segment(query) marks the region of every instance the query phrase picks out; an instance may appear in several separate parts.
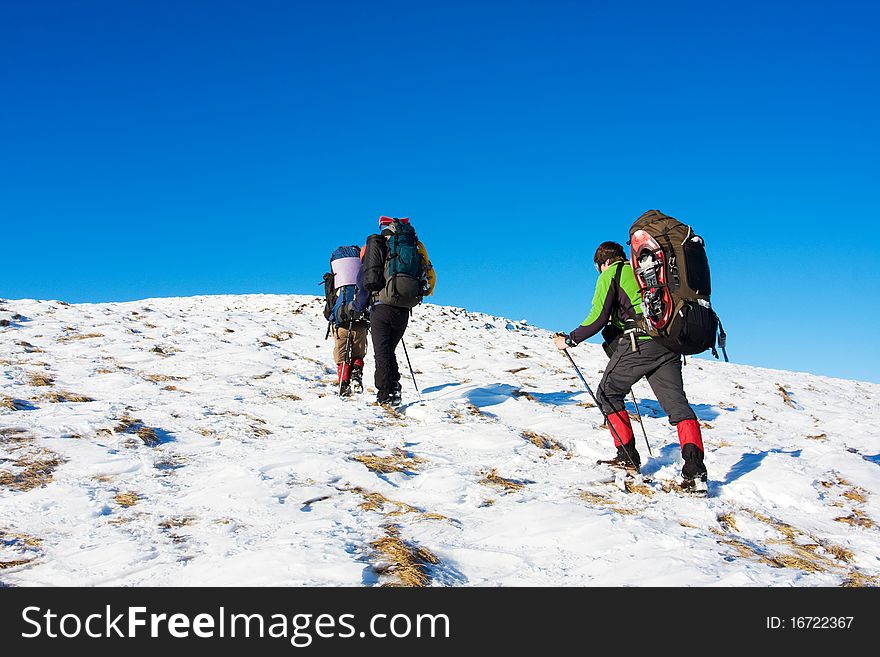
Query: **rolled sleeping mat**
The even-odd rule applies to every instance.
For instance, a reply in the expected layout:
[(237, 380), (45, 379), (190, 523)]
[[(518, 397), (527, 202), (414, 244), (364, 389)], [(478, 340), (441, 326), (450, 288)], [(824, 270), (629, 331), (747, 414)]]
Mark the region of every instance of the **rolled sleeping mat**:
[(346, 257), (337, 259), (331, 262), (331, 267), (335, 277), (334, 282), (336, 290), (347, 285), (352, 285), (356, 284), (361, 265), (360, 257)]

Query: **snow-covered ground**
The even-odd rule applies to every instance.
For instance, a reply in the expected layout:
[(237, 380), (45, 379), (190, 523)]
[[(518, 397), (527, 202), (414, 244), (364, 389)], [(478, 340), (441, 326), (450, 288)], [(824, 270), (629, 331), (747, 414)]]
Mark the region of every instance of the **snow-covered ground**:
[[(402, 582), (432, 585), (662, 585), (781, 586), (876, 585), (880, 580), (880, 458), (878, 440), (880, 385), (692, 359), (684, 369), (686, 389), (703, 425), (712, 498), (698, 499), (665, 490), (681, 468), (677, 437), (643, 381), (635, 389), (654, 455), (649, 457), (638, 427), (636, 436), (650, 482), (621, 487), (596, 460), (614, 452), (600, 414), (546, 331), (515, 321), (430, 304), (416, 309), (405, 339), (424, 401), (417, 400), (401, 349), (405, 405), (397, 415), (371, 404), (375, 391), (344, 401), (334, 393), (335, 372), (319, 299), (314, 297), (253, 295), (155, 299), (129, 303), (68, 305), (57, 301), (0, 301), (0, 561), (0, 583), (7, 585), (376, 585)], [(571, 353), (594, 388), (606, 360), (599, 346), (583, 345)], [(365, 381), (373, 381), (369, 355)]]

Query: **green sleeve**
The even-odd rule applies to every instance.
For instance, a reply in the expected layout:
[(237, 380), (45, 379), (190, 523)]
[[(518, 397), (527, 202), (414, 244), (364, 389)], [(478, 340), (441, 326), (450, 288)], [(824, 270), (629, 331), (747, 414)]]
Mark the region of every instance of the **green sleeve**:
[(586, 318), (581, 324), (581, 326), (588, 326), (594, 323), (603, 316), (606, 312), (607, 299), (613, 278), (611, 273), (612, 267), (604, 271), (597, 281), (590, 312)]

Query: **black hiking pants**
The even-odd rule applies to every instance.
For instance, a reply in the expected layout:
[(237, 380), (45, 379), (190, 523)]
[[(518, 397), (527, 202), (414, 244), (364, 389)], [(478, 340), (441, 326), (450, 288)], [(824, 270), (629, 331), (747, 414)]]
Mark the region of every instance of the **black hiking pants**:
[(667, 414), (670, 424), (675, 425), (684, 420), (697, 418), (686, 397), (683, 386), (681, 356), (670, 351), (654, 340), (637, 341), (637, 350), (633, 351), (628, 337), (623, 337), (618, 340), (597, 390), (597, 398), (604, 412), (608, 415), (625, 409), (625, 398), (634, 384), (642, 377), (646, 377), (660, 405)]
[(396, 348), (403, 336), (407, 327), (410, 309), (382, 304), (378, 304), (371, 311), (371, 329), (375, 366), (375, 385), (378, 391), (377, 399), (380, 403), (389, 399), (394, 391), (399, 388), (400, 374), (395, 353)]

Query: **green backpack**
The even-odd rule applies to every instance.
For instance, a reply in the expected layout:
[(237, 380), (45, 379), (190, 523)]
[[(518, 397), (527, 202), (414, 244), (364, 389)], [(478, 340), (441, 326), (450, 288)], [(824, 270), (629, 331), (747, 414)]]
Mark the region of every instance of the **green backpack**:
[(383, 303), (397, 307), (412, 308), (419, 304), (423, 298), (425, 265), (418, 249), (418, 241), (415, 230), (407, 223), (396, 218), (393, 222), (393, 233), (387, 240), (384, 274), (384, 287), (378, 290), (377, 299)]

